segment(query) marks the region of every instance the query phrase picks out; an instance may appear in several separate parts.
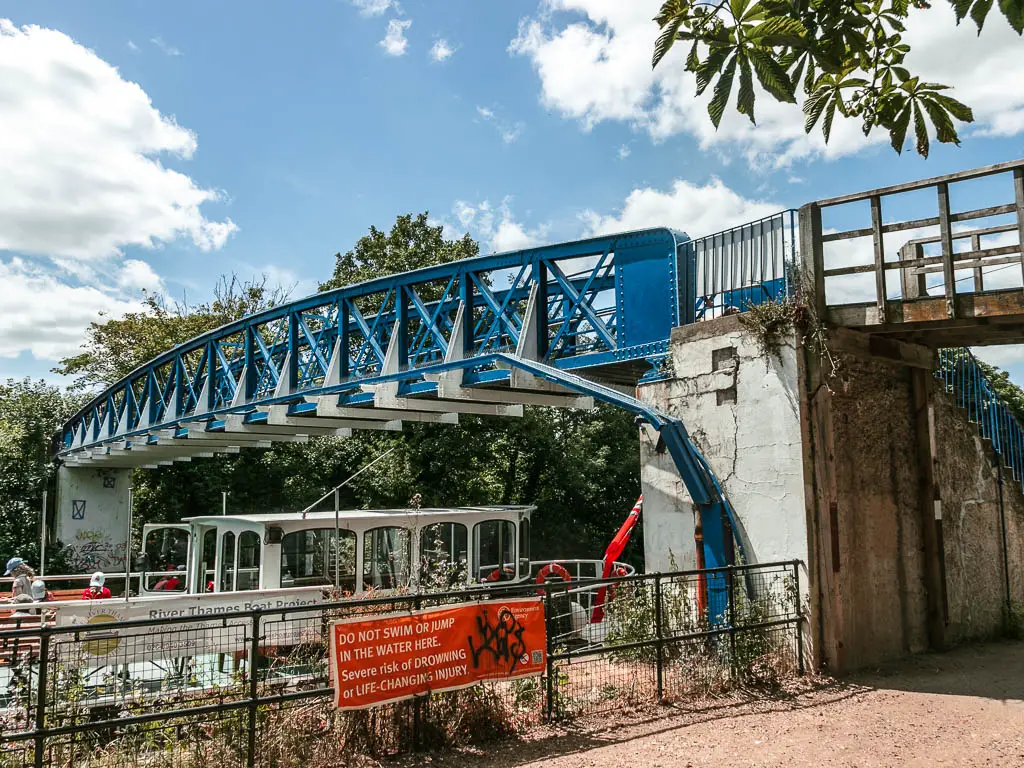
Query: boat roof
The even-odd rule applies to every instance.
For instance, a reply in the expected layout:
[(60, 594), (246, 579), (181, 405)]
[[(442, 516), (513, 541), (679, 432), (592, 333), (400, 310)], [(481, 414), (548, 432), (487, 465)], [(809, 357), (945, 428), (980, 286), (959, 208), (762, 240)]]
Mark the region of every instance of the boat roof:
[[(494, 516), (501, 515), (505, 516), (534, 511), (537, 507), (524, 505), (487, 506), (409, 509), (405, 508), (365, 510), (340, 510), (337, 514), (340, 520), (382, 520), (398, 517), (434, 518), (442, 519), (463, 516)], [(327, 511), (311, 511), (304, 514), (297, 512), (253, 514), (204, 515), (184, 518), (182, 522), (206, 522), (216, 524), (230, 521), (257, 524), (266, 524), (315, 520), (334, 521), (336, 513), (332, 510)]]

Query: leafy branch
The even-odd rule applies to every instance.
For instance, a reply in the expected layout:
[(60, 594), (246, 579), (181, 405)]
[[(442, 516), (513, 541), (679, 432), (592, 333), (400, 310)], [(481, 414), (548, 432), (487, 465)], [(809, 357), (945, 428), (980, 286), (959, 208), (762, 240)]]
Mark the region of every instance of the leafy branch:
[[(960, 144), (955, 122), (972, 123), (972, 109), (944, 92), (949, 86), (924, 81), (904, 64), (911, 47), (904, 41), (905, 23), (913, 8), (924, 12), (932, 6), (925, 0), (866, 0), (854, 3), (835, 0), (725, 0), (710, 3), (691, 0), (665, 0), (655, 20), (661, 31), (655, 43), (652, 64), (656, 68), (678, 40), (690, 44), (683, 68), (695, 74), (697, 96), (712, 88), (707, 112), (715, 128), (719, 126), (737, 83), (735, 109), (756, 124), (754, 78), (771, 97), (782, 103), (797, 103), (797, 93), (802, 90), (806, 132), (810, 132), (820, 123), (825, 142), (829, 141), (836, 116), (859, 119), (865, 136), (878, 127), (889, 132), (892, 148), (901, 153), (913, 123), (915, 151), (927, 158), (932, 133), (938, 142)], [(994, 0), (946, 0), (954, 9), (958, 23), (969, 16), (981, 33)], [(999, 8), (1007, 22), (1019, 35), (1024, 33), (1024, 0), (1000, 0)]]

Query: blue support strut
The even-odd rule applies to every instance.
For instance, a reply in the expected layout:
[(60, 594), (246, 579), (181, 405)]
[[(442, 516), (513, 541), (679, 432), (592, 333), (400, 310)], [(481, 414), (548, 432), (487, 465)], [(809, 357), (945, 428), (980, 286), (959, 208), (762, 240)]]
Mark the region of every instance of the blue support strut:
[[(495, 354), (495, 361), (522, 370), (566, 388), (616, 406), (635, 414), (657, 429), (699, 514), (703, 540), (704, 568), (717, 568), (735, 564), (735, 546), (739, 546), (742, 557), (742, 543), (732, 534), (738, 530), (734, 511), (706, 460), (690, 439), (683, 423), (636, 398), (553, 366), (507, 354)], [(708, 590), (708, 615), (712, 623), (724, 616), (727, 604), (727, 597), (724, 573), (719, 578), (709, 577)]]

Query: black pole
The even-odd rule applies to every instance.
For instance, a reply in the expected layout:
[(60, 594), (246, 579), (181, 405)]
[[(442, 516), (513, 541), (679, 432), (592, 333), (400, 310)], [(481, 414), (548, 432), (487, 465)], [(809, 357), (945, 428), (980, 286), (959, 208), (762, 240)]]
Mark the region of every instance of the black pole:
[[(412, 749), (414, 753), (420, 751), (421, 733), (421, 710), (423, 698), (419, 696), (415, 696), (413, 701), (412, 724)], [(422, 600), (420, 595), (416, 594), (413, 603), (415, 612), (422, 609)]]
[(726, 572), (728, 595), (728, 612), (729, 632), (730, 654), (730, 667), (733, 678), (738, 674), (738, 667), (736, 653), (735, 603), (735, 573), (731, 565)]
[(655, 596), (655, 618), (656, 640), (657, 699), (660, 704), (663, 699), (663, 669), (664, 665), (663, 638), (663, 618), (662, 599), (661, 578), (660, 574), (655, 574), (654, 580)]
[(805, 675), (804, 647), (803, 646), (803, 617), (799, 573), (800, 561), (793, 561), (794, 575), (795, 612), (796, 616), (798, 665), (800, 676)]
[(250, 640), (249, 658), (248, 737), (248, 745), (247, 764), (248, 768), (252, 768), (255, 764), (258, 716), (258, 671), (261, 610), (255, 610), (252, 615), (252, 634)]
[(1007, 534), (1004, 502), (1002, 464), (1001, 457), (996, 455), (997, 478), (999, 505), (1004, 577), (1005, 601), (1005, 612), (1004, 625), (1010, 621), (1012, 610), (1012, 598), (1010, 582), (1008, 556)]
[(554, 669), (552, 633), (553, 625), (552, 618), (551, 591), (547, 583), (540, 585), (544, 591), (546, 638), (546, 700), (547, 720), (551, 721), (553, 717), (554, 701)]
[(48, 628), (43, 626), (40, 631), (40, 649), (39, 654), (40, 666), (36, 702), (35, 722), (34, 759), (35, 768), (44, 768), (45, 743), (44, 737), (46, 702), (48, 679), (48, 663), (50, 636)]

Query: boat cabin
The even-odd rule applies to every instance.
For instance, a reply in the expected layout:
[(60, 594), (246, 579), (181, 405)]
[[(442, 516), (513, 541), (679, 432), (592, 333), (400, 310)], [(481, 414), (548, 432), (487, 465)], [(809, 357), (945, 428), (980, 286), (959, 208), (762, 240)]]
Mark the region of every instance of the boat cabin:
[(371, 590), (426, 586), (436, 589), (458, 589), (475, 584), (524, 581), (532, 578), (529, 546), (531, 506), (491, 506), (462, 508), (366, 510), (241, 515), (216, 515), (188, 518), (181, 524), (149, 524), (144, 527), (141, 561), (143, 595), (196, 594), (336, 585), (341, 591), (354, 594)]

